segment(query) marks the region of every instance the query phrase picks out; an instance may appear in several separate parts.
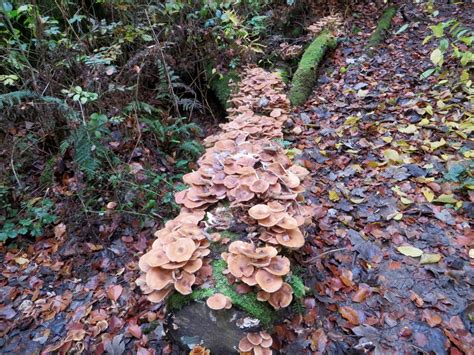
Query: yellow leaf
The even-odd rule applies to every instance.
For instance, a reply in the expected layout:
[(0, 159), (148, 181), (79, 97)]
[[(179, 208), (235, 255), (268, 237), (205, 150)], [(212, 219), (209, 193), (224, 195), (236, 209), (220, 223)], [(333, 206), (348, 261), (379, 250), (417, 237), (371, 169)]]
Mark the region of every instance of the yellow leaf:
[(413, 203), (414, 202), (410, 199), (405, 197), (401, 197), (400, 199), (402, 203), (408, 205)]
[(421, 254), (420, 263), (421, 264), (431, 264), (439, 262), (441, 260), (442, 256), (441, 254), (437, 253), (435, 254), (427, 253), (422, 255)]
[(399, 212), (397, 213), (393, 216), (394, 221), (395, 220), (398, 221), (402, 219), (403, 218), (403, 214)]
[(429, 125), (430, 123), (430, 122), (427, 118), (423, 118), (418, 124), (418, 125), (423, 126)]
[(332, 190), (330, 191), (329, 192), (329, 199), (334, 202), (338, 201), (340, 198), (336, 191)]
[(474, 150), (470, 150), (463, 153), (463, 154), (465, 158), (474, 158)]
[(347, 117), (344, 123), (344, 125), (353, 125), (357, 123), (360, 119), (361, 118), (353, 115), (348, 117)]
[(445, 145), (446, 144), (446, 140), (445, 142), (444, 138), (440, 138), (442, 139), (440, 141), (430, 142), (429, 141), (429, 145), (432, 151), (433, 151)]
[(474, 249), (470, 249), (469, 252), (469, 257), (472, 259), (474, 259)]
[(350, 201), (354, 203), (358, 204), (362, 203), (365, 199), (363, 198), (351, 198)]
[(384, 137), (382, 137), (382, 140), (387, 143), (391, 143), (393, 139), (392, 137), (388, 136)]
[(424, 187), (422, 190), (422, 192), (425, 198), (428, 202), (432, 202), (434, 199), (434, 195), (433, 191), (429, 188), (428, 187)]
[(391, 149), (388, 149), (384, 150), (383, 154), (386, 160), (398, 163), (403, 161), (401, 160), (399, 153), (395, 150)]
[(422, 250), (412, 246), (401, 246), (396, 249), (400, 252), (400, 253), (406, 256), (414, 257), (418, 257), (422, 255), (423, 253), (423, 251)]
[(409, 134), (413, 134), (417, 132), (418, 132), (418, 130), (416, 126), (412, 124), (405, 127), (399, 127), (398, 130), (399, 132)]
[(439, 202), (449, 204), (453, 204), (455, 203), (459, 201), (453, 196), (455, 195), (452, 194), (442, 194), (437, 198), (432, 201), (437, 202)]
[(29, 263), (29, 259), (28, 259), (21, 257), (17, 257), (13, 260), (16, 260), (14, 261), (20, 265), (23, 265), (27, 263)]

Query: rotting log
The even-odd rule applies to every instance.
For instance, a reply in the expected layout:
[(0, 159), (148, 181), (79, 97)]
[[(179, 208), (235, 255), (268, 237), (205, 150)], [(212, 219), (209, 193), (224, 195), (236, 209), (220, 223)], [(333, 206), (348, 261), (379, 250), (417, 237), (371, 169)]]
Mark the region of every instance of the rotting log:
[(327, 51), (336, 47), (337, 43), (336, 39), (328, 32), (323, 32), (315, 38), (315, 39), (305, 51), (292, 80), (292, 86), (289, 93), (289, 97), (291, 104), (295, 106), (304, 104), (311, 93), (316, 81), (316, 71), (324, 56)]
[(256, 322), (244, 312), (233, 308), (225, 310), (214, 311), (207, 307), (205, 302), (196, 302), (188, 305), (179, 311), (171, 315), (169, 322), (169, 329), (168, 333), (173, 340), (181, 349), (187, 353), (196, 345), (201, 345), (210, 350), (212, 354), (238, 354), (237, 347), (239, 340), (249, 331), (257, 331), (261, 329)]
[(366, 49), (369, 54), (373, 53), (373, 50), (384, 38), (391, 25), (392, 18), (393, 18), (397, 11), (397, 9), (395, 6), (391, 6), (386, 8), (379, 20), (378, 24), (376, 28), (370, 37), (367, 44)]

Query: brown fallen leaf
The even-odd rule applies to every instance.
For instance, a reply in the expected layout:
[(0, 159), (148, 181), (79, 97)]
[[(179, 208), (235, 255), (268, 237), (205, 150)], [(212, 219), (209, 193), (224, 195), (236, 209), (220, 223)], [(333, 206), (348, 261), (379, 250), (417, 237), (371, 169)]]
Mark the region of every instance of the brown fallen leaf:
[(431, 311), (427, 309), (424, 309), (422, 313), (423, 317), (423, 321), (424, 319), (428, 324), (430, 327), (434, 327), (442, 323), (443, 319), (441, 317), (437, 312)]
[(66, 226), (65, 224), (61, 222), (61, 223), (55, 226), (54, 229), (54, 235), (56, 239), (58, 239), (64, 235), (66, 231)]
[(418, 307), (422, 307), (424, 304), (424, 302), (422, 298), (417, 294), (413, 291), (410, 291), (410, 298), (417, 306)]
[(115, 286), (110, 286), (107, 292), (108, 297), (113, 301), (117, 301), (121, 294), (122, 294), (123, 288), (122, 286), (118, 285), (113, 285)]
[(355, 294), (352, 297), (352, 301), (359, 303), (364, 302), (368, 296), (370, 296), (372, 292), (370, 286), (369, 286), (366, 284), (359, 284), (359, 287)]
[(354, 309), (348, 306), (344, 306), (339, 308), (339, 312), (343, 318), (350, 322), (352, 324), (357, 325), (361, 324), (361, 319), (360, 321), (359, 313)]
[(128, 332), (133, 336), (138, 339), (140, 339), (142, 334), (142, 331), (140, 326), (136, 324), (130, 324), (128, 328)]

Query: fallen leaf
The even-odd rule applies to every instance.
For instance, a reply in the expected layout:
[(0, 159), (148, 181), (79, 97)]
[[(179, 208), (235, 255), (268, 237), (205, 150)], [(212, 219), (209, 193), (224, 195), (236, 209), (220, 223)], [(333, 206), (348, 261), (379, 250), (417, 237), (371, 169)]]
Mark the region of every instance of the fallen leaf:
[(130, 326), (129, 324), (128, 330), (131, 335), (138, 339), (140, 339), (142, 334), (141, 328), (139, 325), (135, 324), (131, 324)]
[(440, 261), (442, 257), (442, 255), (438, 253), (433, 254), (429, 253), (423, 253), (425, 254), (421, 255), (420, 262), (420, 264), (431, 264), (436, 263)]
[(396, 248), (402, 254), (406, 256), (414, 257), (418, 257), (422, 255), (423, 253), (423, 251), (422, 250), (412, 246), (401, 246)]
[(371, 295), (372, 292), (370, 286), (369, 286), (366, 284), (360, 284), (358, 289), (354, 295), (352, 297), (352, 301), (359, 303), (364, 302), (367, 297)]
[(454, 204), (458, 202), (458, 201), (454, 196), (453, 194), (443, 194), (432, 201), (434, 202), (439, 202), (449, 204)]
[(358, 325), (361, 323), (360, 318), (358, 312), (354, 309), (348, 306), (344, 306), (339, 308), (339, 312), (343, 318), (350, 322), (351, 324)]
[(117, 301), (121, 294), (122, 294), (123, 288), (123, 287), (119, 285), (109, 286), (107, 294), (110, 300), (111, 299), (113, 301)]
[(422, 192), (425, 198), (428, 202), (432, 202), (434, 200), (434, 196), (435, 196), (433, 192), (430, 188), (426, 187), (425, 186), (422, 190)]
[(66, 230), (66, 225), (64, 223), (60, 223), (54, 227), (54, 234), (55, 238), (59, 238), (63, 236), (65, 234)]
[(410, 298), (418, 307), (422, 307), (424, 305), (424, 301), (423, 300), (418, 294), (413, 291), (410, 291)]
[(422, 313), (423, 317), (423, 321), (424, 319), (428, 324), (430, 327), (434, 327), (442, 323), (443, 320), (439, 314), (433, 311), (427, 310), (429, 309), (424, 309)]
[(332, 190), (330, 190), (329, 193), (329, 199), (334, 202), (338, 201), (340, 198), (336, 191)]
[(29, 263), (29, 259), (28, 259), (21, 257), (17, 257), (14, 259), (17, 264), (22, 265)]
[(384, 150), (383, 154), (386, 160), (397, 163), (401, 163), (402, 161), (399, 154), (396, 150), (391, 149), (388, 149)]
[(470, 249), (469, 252), (469, 256), (470, 258), (474, 259), (474, 249)]

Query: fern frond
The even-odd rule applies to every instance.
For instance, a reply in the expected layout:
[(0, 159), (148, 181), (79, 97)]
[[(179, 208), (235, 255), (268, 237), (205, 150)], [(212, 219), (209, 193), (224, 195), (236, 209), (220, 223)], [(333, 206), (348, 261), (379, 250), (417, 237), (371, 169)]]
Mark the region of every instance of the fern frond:
[(198, 142), (194, 140), (190, 140), (192, 141), (187, 141), (180, 144), (179, 146), (179, 150), (187, 153), (194, 157), (201, 155), (204, 150), (203, 146)]
[(16, 91), (5, 94), (0, 95), (0, 109), (2, 109), (6, 106), (12, 107), (16, 105), (25, 100), (39, 100), (47, 103), (51, 103), (57, 105), (58, 109), (64, 114), (66, 118), (72, 121), (80, 121), (80, 115), (77, 111), (72, 108), (63, 100), (55, 97), (47, 96), (42, 96), (35, 92), (27, 90), (22, 90), (20, 91)]
[(184, 109), (184, 111), (190, 112), (195, 110), (200, 111), (202, 111), (203, 106), (196, 100), (194, 99), (184, 98), (182, 98), (177, 101), (178, 105)]

